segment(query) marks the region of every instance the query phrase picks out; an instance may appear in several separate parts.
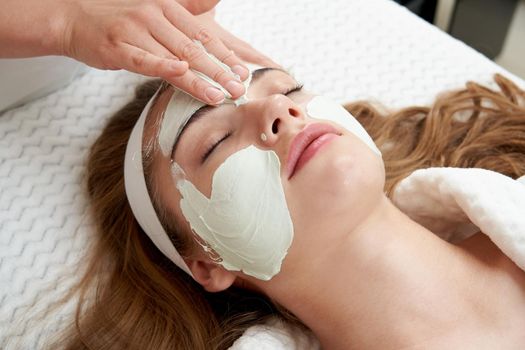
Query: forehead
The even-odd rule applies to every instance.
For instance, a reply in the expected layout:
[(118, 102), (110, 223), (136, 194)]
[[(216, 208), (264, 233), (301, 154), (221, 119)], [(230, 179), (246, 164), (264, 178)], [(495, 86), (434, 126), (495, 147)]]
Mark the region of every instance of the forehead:
[[(165, 90), (160, 92), (146, 119), (143, 137), (143, 155), (144, 163), (149, 166), (150, 173), (145, 175), (150, 176), (163, 173), (164, 168), (167, 168), (165, 162), (172, 158), (165, 155), (161, 152), (158, 138), (165, 111), (176, 89), (169, 84)], [(247, 95), (249, 99), (265, 96), (271, 93), (275, 93), (275, 87), (280, 87), (283, 85), (288, 85), (297, 81), (284, 70), (271, 68), (256, 69), (252, 74), (252, 80), (248, 87)], [(218, 113), (221, 109), (221, 105), (207, 113)], [(168, 174), (162, 174), (158, 176), (163, 176)], [(144, 167), (146, 172), (147, 166)]]
[[(171, 180), (170, 161), (171, 157), (162, 154), (158, 140), (158, 136), (166, 108), (175, 90), (172, 86), (169, 86), (159, 93), (146, 118), (143, 136), (143, 161), (146, 180), (149, 184), (151, 195), (159, 199), (163, 206), (168, 212), (175, 213), (178, 223), (184, 223), (184, 220), (180, 221), (181, 216), (180, 207), (173, 203), (178, 203), (180, 194), (176, 191), (174, 182)], [(262, 73), (253, 72), (255, 75), (259, 74), (259, 78), (253, 79), (248, 88), (248, 97), (255, 98), (267, 94), (269, 87), (277, 85), (289, 84), (296, 81), (287, 73), (280, 70), (267, 70)], [(168, 194), (172, 200), (165, 200)]]
[(158, 144), (156, 141), (162, 120), (163, 114), (170, 99), (173, 93), (173, 89), (170, 85), (166, 88), (158, 87), (164, 91), (159, 92), (146, 118), (144, 127), (142, 145), (143, 143), (143, 162), (148, 160), (145, 158), (150, 158), (153, 154), (157, 153), (158, 148)]
[[(163, 92), (159, 94), (148, 115), (146, 120), (143, 138), (143, 145), (148, 145), (147, 148), (155, 151), (156, 154), (158, 149), (158, 142), (155, 142), (154, 138), (158, 137), (165, 111), (175, 90), (171, 85), (169, 85)], [(253, 71), (252, 81), (249, 85), (247, 94), (249, 98), (257, 97), (265, 92), (264, 88), (271, 85), (289, 81), (295, 81), (295, 79), (287, 72), (283, 70), (274, 68), (264, 68)]]

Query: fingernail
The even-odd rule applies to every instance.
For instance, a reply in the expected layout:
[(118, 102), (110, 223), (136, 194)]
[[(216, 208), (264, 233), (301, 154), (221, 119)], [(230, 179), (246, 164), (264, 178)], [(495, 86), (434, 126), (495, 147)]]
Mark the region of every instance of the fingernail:
[(248, 69), (240, 65), (234, 65), (231, 69), (233, 73), (234, 73), (240, 77), (243, 81), (248, 77), (249, 73)]
[(223, 93), (218, 89), (213, 87), (207, 87), (205, 90), (205, 94), (209, 101), (211, 101), (213, 103), (219, 103), (223, 101), (225, 97)]
[(234, 80), (231, 80), (227, 82), (224, 87), (230, 92), (230, 94), (234, 96), (238, 96), (242, 95), (245, 91), (244, 85)]

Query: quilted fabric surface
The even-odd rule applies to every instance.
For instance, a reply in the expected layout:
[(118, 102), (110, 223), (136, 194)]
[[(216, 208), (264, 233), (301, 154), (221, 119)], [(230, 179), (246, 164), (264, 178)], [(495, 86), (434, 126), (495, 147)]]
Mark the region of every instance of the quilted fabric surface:
[[(91, 70), (68, 86), (46, 97), (0, 115), (0, 349), (39, 349), (48, 335), (61, 328), (71, 315), (72, 304), (48, 314), (45, 322), (35, 321), (34, 311), (46, 312), (80, 275), (81, 259), (90, 240), (91, 223), (86, 213), (87, 205), (83, 190), (84, 165), (88, 149), (109, 116), (132, 97), (134, 87), (145, 78), (128, 73)], [(315, 1), (270, 0), (256, 1), (225, 0), (219, 4), (217, 19), (233, 32), (287, 67), (292, 66), (295, 75), (310, 90), (328, 95), (341, 102), (359, 99), (378, 101), (388, 107), (395, 108), (417, 104), (430, 104), (438, 92), (460, 87), (469, 79), (490, 85), (493, 73), (501, 72), (523, 86), (523, 82), (471, 49), (414, 16), (389, 0), (347, 0)]]
[[(525, 177), (520, 180), (516, 180), (496, 172), (484, 169), (474, 168), (437, 168), (417, 169), (397, 185), (393, 195), (393, 203), (411, 218), (442, 238), (448, 241), (460, 241), (474, 233), (482, 232), (488, 236), (495, 245), (519, 267), (525, 270), (525, 195), (525, 187), (522, 182)], [(475, 229), (468, 232), (458, 231), (458, 228), (464, 228), (463, 224), (472, 224)]]

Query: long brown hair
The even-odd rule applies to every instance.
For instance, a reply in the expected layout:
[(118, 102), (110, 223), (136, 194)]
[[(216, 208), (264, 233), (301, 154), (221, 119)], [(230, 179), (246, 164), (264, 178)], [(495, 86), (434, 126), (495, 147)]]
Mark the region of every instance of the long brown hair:
[(431, 107), (414, 106), (389, 113), (382, 113), (368, 102), (356, 102), (347, 104), (345, 108), (356, 117), (372, 137), (382, 153), (385, 164), (386, 176), (385, 190), (389, 196), (396, 184), (416, 169), (432, 167), (471, 167), (490, 169), (514, 178), (525, 175), (525, 92), (503, 76), (496, 74), (493, 78), (501, 91), (493, 90), (473, 82), (468, 82), (465, 89), (444, 93), (438, 97)]
[[(91, 149), (88, 165), (87, 189), (96, 228), (96, 243), (87, 262), (88, 269), (76, 290), (80, 296), (74, 324), (61, 343), (68, 349), (226, 349), (250, 326), (264, 322), (273, 316), (300, 327), (299, 321), (265, 296), (234, 287), (220, 293), (207, 293), (187, 275), (176, 267), (159, 252), (135, 221), (125, 195), (123, 179), (123, 165), (126, 143), (133, 127), (147, 102), (159, 87), (160, 81), (150, 81), (138, 87), (135, 98), (113, 116)], [(477, 167), (491, 169), (515, 178), (525, 174), (525, 93), (508, 80), (498, 74), (495, 79), (501, 91), (491, 90), (475, 83), (468, 83), (464, 89), (446, 94), (438, 98), (432, 107), (410, 107), (391, 113), (382, 113), (367, 102), (355, 102), (345, 106), (364, 126), (382, 151), (386, 169), (386, 192), (390, 193), (397, 182), (416, 169), (434, 166)]]

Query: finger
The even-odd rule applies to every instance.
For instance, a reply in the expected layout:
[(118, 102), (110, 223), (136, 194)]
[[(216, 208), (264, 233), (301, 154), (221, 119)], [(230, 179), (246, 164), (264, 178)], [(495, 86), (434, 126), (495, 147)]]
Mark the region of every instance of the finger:
[(160, 77), (164, 79), (173, 79), (173, 77), (184, 75), (189, 69), (187, 62), (181, 61), (176, 59), (159, 57), (145, 50), (129, 44), (122, 44), (121, 54), (116, 57), (119, 63), (120, 68), (128, 70), (137, 73), (153, 77)]
[(245, 87), (235, 75), (221, 67), (215, 62), (205, 53), (203, 48), (189, 40), (185, 40), (180, 44), (184, 47), (179, 51), (182, 51), (181, 57), (189, 63), (190, 67), (206, 75), (221, 85), (231, 94), (233, 99), (237, 98), (245, 93)]
[(283, 67), (265, 55), (261, 54), (257, 51), (253, 51), (248, 48), (241, 47), (234, 50), (238, 56), (247, 62), (253, 63), (259, 65), (263, 67), (282, 68)]
[(223, 42), (219, 38), (215, 36), (211, 36), (209, 30), (203, 27), (196, 33), (192, 34), (195, 38), (201, 42), (209, 53), (213, 54), (216, 57), (222, 62), (230, 67), (234, 73), (238, 74), (243, 82), (249, 75), (249, 71), (242, 60), (232, 51), (226, 47)]
[(152, 29), (152, 34), (156, 40), (166, 47), (171, 52), (183, 60), (187, 61), (192, 68), (206, 75), (224, 87), (232, 96), (232, 98), (237, 98), (246, 92), (244, 85), (239, 82), (232, 73), (226, 71), (207, 56), (203, 48), (193, 42), (183, 33), (176, 28), (167, 20), (161, 21)]
[(221, 103), (225, 97), (222, 91), (218, 89), (199, 77), (192, 71), (188, 70), (185, 74), (166, 79), (168, 82), (191, 95), (195, 98), (207, 104), (211, 104), (213, 105)]
[(219, 36), (223, 43), (231, 50), (240, 58), (245, 61), (257, 64), (264, 67), (268, 67), (283, 68), (267, 56), (263, 54), (247, 43), (219, 26), (217, 36)]
[(211, 10), (216, 6), (219, 1), (220, 0), (202, 0), (198, 1), (190, 0), (178, 0), (176, 1), (188, 10), (188, 11), (194, 15), (198, 15), (207, 12)]
[(133, 43), (133, 46), (139, 47), (147, 51), (156, 56), (164, 58), (171, 59), (179, 60), (177, 56), (176, 56), (167, 49), (154, 38), (150, 34), (141, 39), (139, 39)]
[(198, 20), (184, 9), (176, 12), (177, 8), (172, 6), (165, 9), (165, 15), (170, 24), (175, 27), (191, 40), (198, 40), (205, 46), (206, 50), (231, 68), (234, 73), (239, 75), (241, 80), (245, 80), (249, 75), (249, 71), (242, 61), (228, 50), (219, 37), (211, 33), (210, 30), (200, 24)]
[(250, 45), (244, 42), (240, 42), (242, 43), (231, 45), (230, 47), (235, 53), (239, 57), (244, 61), (253, 63), (262, 66), (260, 67), (265, 67), (282, 68), (281, 66), (267, 56), (263, 54), (254, 48)]

